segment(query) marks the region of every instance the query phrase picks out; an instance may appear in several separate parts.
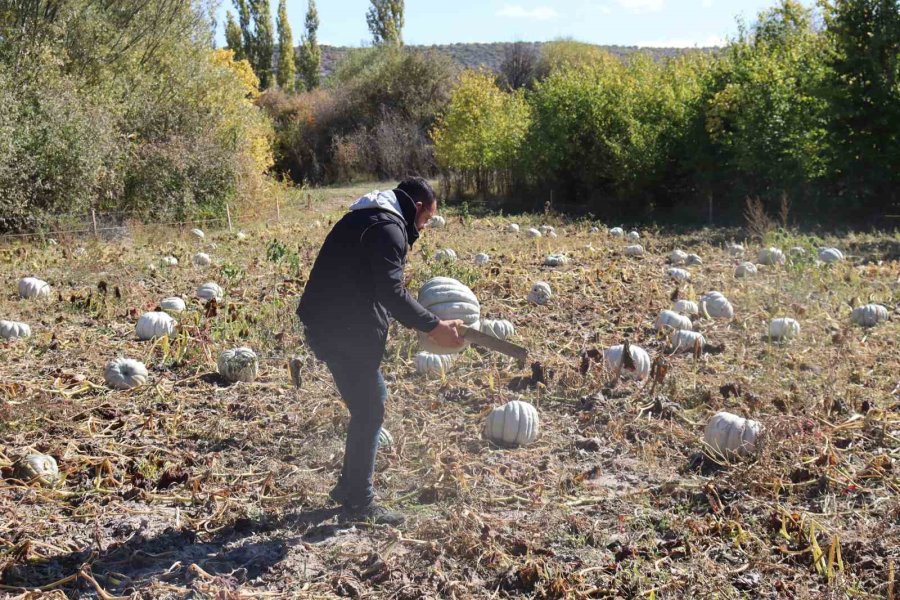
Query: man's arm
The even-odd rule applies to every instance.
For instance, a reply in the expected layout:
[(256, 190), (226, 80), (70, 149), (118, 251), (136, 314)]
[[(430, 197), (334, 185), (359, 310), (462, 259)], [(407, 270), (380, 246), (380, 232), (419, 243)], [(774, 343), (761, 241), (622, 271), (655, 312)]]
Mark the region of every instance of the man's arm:
[(368, 255), (375, 288), (376, 299), (389, 311), (392, 316), (404, 326), (424, 332), (430, 332), (437, 327), (440, 321), (438, 317), (426, 309), (409, 294), (404, 285), (403, 278), (403, 258), (406, 247), (406, 240), (399, 226), (391, 222), (372, 226), (362, 235), (362, 244)]

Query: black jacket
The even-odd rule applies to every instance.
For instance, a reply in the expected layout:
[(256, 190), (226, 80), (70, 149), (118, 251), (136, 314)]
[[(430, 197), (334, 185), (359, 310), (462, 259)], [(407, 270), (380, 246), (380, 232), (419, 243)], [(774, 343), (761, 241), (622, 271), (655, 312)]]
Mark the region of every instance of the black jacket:
[[(370, 365), (378, 365), (384, 353), (390, 316), (407, 327), (426, 332), (431, 331), (438, 323), (439, 319), (419, 304), (404, 288), (403, 271), (408, 248), (418, 237), (415, 222), (416, 209), (412, 200), (400, 190), (393, 190), (393, 197), (381, 195), (379, 206), (371, 194), (361, 199), (334, 226), (327, 236), (315, 262), (296, 312), (306, 329), (307, 341), (320, 359), (325, 360), (349, 358)], [(400, 215), (384, 206), (385, 198), (391, 198), (393, 210), (399, 210)]]

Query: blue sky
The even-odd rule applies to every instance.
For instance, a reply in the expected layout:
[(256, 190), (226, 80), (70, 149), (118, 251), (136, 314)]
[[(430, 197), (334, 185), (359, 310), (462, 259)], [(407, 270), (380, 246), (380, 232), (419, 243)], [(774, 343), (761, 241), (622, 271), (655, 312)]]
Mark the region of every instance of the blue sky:
[[(406, 0), (406, 21), (403, 40), (408, 44), (440, 44), (461, 42), (544, 41), (565, 37), (603, 45), (671, 46), (683, 47), (720, 45), (737, 32), (736, 18), (742, 17), (751, 22), (760, 10), (774, 6), (777, 0), (454, 0)], [(317, 0), (320, 19), (319, 40), (322, 44), (361, 46), (371, 39), (364, 19), (370, 0)], [(287, 8), (295, 39), (299, 41), (308, 0), (287, 0)], [(222, 0), (220, 23), (224, 23), (225, 10), (232, 8), (232, 0)], [(271, 0), (274, 15), (279, 0)], [(221, 24), (218, 41), (224, 41)]]

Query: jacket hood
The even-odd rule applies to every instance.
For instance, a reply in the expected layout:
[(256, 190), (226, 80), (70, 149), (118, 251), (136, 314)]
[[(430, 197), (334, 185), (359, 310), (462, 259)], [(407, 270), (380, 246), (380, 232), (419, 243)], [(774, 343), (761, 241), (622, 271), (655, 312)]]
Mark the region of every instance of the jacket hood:
[(349, 207), (349, 211), (355, 211), (369, 209), (378, 209), (393, 213), (401, 218), (406, 225), (406, 231), (409, 245), (412, 246), (419, 236), (419, 232), (415, 225), (416, 206), (412, 199), (402, 190), (394, 190), (380, 191), (376, 190), (361, 197)]
[(393, 213), (400, 217), (405, 219), (400, 203), (394, 191), (380, 191), (376, 190), (363, 196), (354, 202), (348, 209), (352, 211), (376, 208)]

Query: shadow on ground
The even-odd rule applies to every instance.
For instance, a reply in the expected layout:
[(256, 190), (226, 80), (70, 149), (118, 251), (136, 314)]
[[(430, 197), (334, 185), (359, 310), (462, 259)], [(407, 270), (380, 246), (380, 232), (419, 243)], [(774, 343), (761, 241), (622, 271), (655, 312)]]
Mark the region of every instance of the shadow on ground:
[[(0, 579), (4, 585), (32, 589), (46, 586), (77, 573), (87, 564), (90, 573), (107, 592), (115, 594), (133, 594), (155, 583), (166, 583), (186, 587), (199, 576), (213, 576), (222, 587), (234, 587), (262, 576), (285, 557), (292, 546), (301, 543), (317, 543), (328, 539), (339, 531), (338, 525), (327, 523), (338, 513), (337, 509), (320, 508), (285, 514), (278, 519), (249, 520), (242, 519), (210, 536), (199, 536), (196, 532), (184, 529), (168, 528), (156, 535), (146, 536), (139, 531), (123, 542), (111, 544), (100, 553), (93, 548), (31, 560), (22, 560), (5, 568)], [(86, 579), (79, 578), (58, 588), (75, 597), (95, 597), (96, 590)]]

